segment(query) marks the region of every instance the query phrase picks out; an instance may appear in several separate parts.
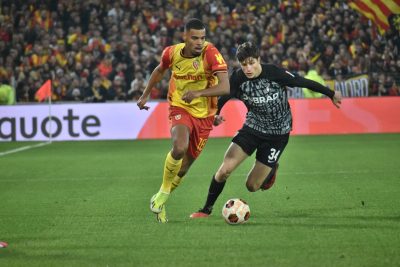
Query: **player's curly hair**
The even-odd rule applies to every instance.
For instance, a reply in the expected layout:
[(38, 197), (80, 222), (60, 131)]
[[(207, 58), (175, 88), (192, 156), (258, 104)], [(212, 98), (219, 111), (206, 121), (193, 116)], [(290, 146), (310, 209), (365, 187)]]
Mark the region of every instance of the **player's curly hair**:
[(240, 44), (237, 49), (236, 54), (237, 59), (241, 62), (245, 60), (250, 57), (255, 58), (255, 59), (259, 58), (260, 54), (258, 46), (251, 42), (247, 42)]

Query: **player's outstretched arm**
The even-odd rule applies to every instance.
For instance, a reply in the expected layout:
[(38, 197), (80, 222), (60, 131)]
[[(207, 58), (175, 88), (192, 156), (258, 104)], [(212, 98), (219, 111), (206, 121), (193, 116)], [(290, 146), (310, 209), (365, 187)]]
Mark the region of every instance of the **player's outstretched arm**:
[(294, 77), (288, 81), (287, 85), (292, 86), (304, 87), (316, 92), (323, 94), (331, 98), (333, 104), (338, 108), (340, 108), (340, 107), (342, 96), (340, 91), (333, 91), (319, 83), (314, 81), (300, 76), (295, 76), (297, 77)]
[(159, 64), (153, 71), (150, 77), (149, 81), (140, 98), (138, 99), (137, 104), (137, 105), (141, 111), (143, 109), (148, 110), (150, 106), (145, 106), (149, 98), (149, 96), (153, 87), (162, 79), (167, 69), (163, 69)]

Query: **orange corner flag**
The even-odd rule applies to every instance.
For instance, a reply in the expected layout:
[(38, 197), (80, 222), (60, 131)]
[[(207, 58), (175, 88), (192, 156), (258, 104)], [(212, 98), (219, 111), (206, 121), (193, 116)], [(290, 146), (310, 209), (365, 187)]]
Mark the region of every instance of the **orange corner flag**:
[(51, 80), (49, 79), (41, 86), (35, 94), (35, 96), (40, 102), (47, 98), (47, 97), (51, 97), (52, 93), (51, 92)]

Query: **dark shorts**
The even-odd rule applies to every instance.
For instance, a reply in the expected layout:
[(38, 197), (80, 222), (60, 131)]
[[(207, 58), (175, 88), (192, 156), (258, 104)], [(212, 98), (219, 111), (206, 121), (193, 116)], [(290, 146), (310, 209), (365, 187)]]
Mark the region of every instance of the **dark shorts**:
[(250, 156), (257, 150), (256, 155), (256, 159), (262, 163), (272, 168), (275, 166), (283, 152), (288, 142), (289, 138), (289, 133), (284, 135), (267, 135), (257, 132), (246, 126), (239, 130), (237, 134), (233, 137), (232, 142), (238, 145), (242, 148), (244, 152)]

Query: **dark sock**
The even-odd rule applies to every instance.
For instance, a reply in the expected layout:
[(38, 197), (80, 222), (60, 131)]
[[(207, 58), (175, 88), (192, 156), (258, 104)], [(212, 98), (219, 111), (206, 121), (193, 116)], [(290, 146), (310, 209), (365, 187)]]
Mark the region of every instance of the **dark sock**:
[(269, 180), (271, 179), (274, 174), (275, 176), (276, 168), (277, 170), (276, 164), (271, 170), (269, 174), (267, 175), (266, 179)]
[(261, 189), (264, 190), (268, 189), (270, 186), (266, 188), (267, 184), (271, 181), (272, 177), (275, 175), (277, 170), (279, 166), (279, 163), (277, 163), (271, 170), (269, 174), (267, 176), (263, 182), (261, 186)]
[(264, 182), (264, 183), (268, 183), (270, 179), (274, 176), (279, 165), (277, 163), (271, 170), (269, 174), (267, 176)]
[(221, 192), (222, 192), (225, 185), (226, 181), (220, 183), (215, 180), (215, 174), (212, 178), (210, 185), (206, 203), (201, 211), (208, 214), (211, 214), (213, 206), (215, 203)]

